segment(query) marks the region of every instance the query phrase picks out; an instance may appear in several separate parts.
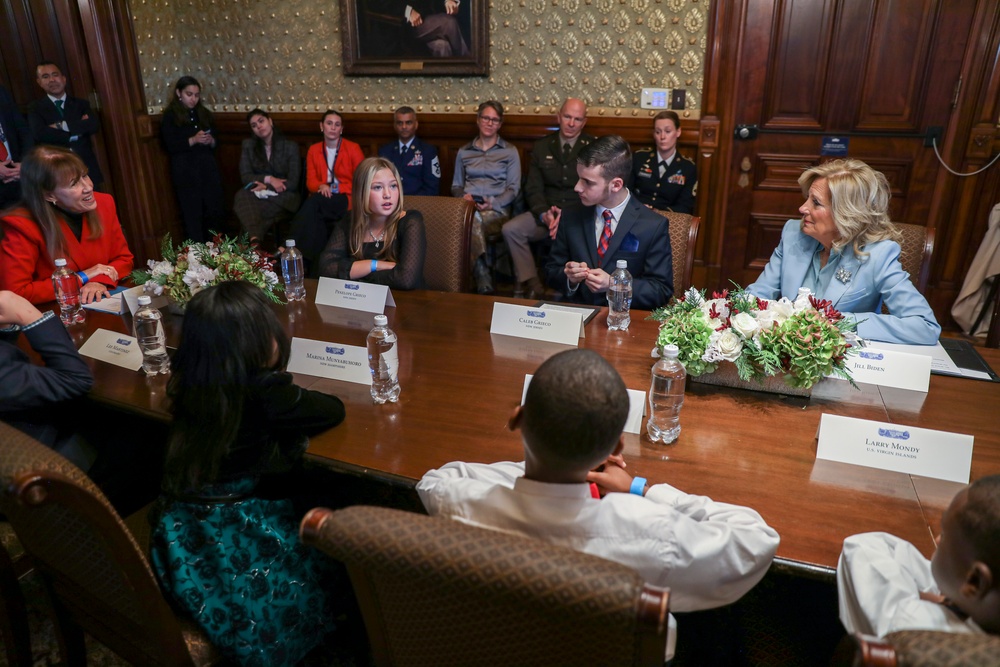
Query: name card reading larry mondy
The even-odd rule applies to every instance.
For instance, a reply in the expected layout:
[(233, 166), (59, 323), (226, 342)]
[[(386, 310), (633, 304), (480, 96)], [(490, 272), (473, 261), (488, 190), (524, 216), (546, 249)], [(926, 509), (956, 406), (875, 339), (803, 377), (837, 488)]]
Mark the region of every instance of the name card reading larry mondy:
[(820, 422), (817, 458), (957, 482), (965, 484), (969, 482), (974, 436), (853, 418), (823, 413)]
[(368, 364), (367, 349), (363, 347), (340, 344), (293, 337), (291, 341), (291, 349), (287, 371), (362, 384), (371, 386), (371, 375)]
[(318, 284), (315, 301), (319, 305), (332, 306), (382, 314), (387, 306), (396, 306), (390, 290), (387, 286), (366, 283), (358, 281), (346, 281), (338, 279), (321, 277)]
[(550, 310), (532, 306), (498, 303), (494, 303), (490, 334), (500, 334), (577, 346), (579, 338), (583, 335), (583, 326), (580, 312), (572, 312), (561, 310)]
[(135, 337), (101, 328), (95, 331), (79, 350), (81, 355), (89, 357), (135, 371), (142, 367), (143, 356)]

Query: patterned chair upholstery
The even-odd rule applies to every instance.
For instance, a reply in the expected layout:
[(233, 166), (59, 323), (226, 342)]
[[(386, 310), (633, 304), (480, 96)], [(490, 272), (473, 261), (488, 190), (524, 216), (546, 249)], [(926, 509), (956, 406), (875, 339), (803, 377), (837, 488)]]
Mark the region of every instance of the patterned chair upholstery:
[(964, 634), (924, 630), (911, 630), (891, 633), (882, 639), (860, 635), (853, 636), (858, 648), (853, 664), (859, 667), (984, 667), (997, 665), (1000, 660), (1000, 637), (987, 634)]
[(177, 617), (164, 598), (144, 553), (107, 499), (82, 471), (57, 453), (7, 424), (0, 423), (0, 511), (6, 514), (19, 539), (46, 584), (55, 609), (65, 664), (86, 664), (82, 629), (134, 664), (151, 665), (209, 665), (221, 662), (217, 653), (194, 623)]
[(410, 196), (405, 198), (404, 205), (407, 210), (417, 210), (422, 212), (426, 230), (427, 248), (424, 270), (424, 279), (427, 289), (449, 292), (462, 292), (467, 290), (470, 273), (469, 258), (469, 246), (472, 221), (475, 209), (472, 203), (461, 198), (437, 196)]
[(894, 223), (903, 235), (899, 243), (901, 247), (900, 262), (902, 266), (910, 275), (910, 279), (920, 293), (924, 293), (929, 277), (930, 263), (934, 242), (934, 230), (921, 225), (902, 223)]
[(659, 214), (667, 218), (669, 222), (668, 231), (670, 237), (673, 266), (673, 286), (675, 295), (680, 295), (691, 286), (693, 268), (694, 254), (700, 222), (700, 218), (689, 214), (664, 211), (653, 209)]
[(537, 540), (473, 527), (452, 520), (375, 507), (357, 506), (337, 511), (316, 507), (302, 521), (302, 539), (346, 564), (361, 608), (377, 665), (413, 666), (478, 665), (663, 665), (667, 635), (668, 591), (645, 585), (635, 570), (616, 563)]

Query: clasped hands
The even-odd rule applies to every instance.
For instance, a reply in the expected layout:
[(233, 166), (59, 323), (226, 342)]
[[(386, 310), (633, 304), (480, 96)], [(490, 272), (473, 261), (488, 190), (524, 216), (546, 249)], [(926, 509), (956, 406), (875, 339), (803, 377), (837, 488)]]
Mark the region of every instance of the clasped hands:
[(265, 179), (266, 182), (256, 181), (254, 187), (250, 190), (254, 192), (265, 190), (269, 187), (276, 192), (280, 194), (287, 190), (286, 181), (288, 179), (283, 179), (273, 176), (266, 176)]
[(587, 481), (596, 484), (602, 497), (611, 492), (630, 493), (633, 477), (625, 471), (626, 465), (622, 454), (614, 454), (609, 456), (605, 462), (587, 474)]
[(583, 282), (590, 291), (596, 293), (605, 292), (609, 289), (610, 283), (610, 275), (601, 268), (591, 268), (584, 262), (571, 262), (566, 263), (564, 267), (564, 272), (568, 280), (571, 285), (578, 285)]
[(188, 139), (190, 145), (198, 144), (207, 145), (214, 145), (214, 137), (208, 132), (200, 130)]
[(20, 163), (9, 161), (4, 163), (0, 163), (0, 181), (7, 183), (19, 180), (20, 176)]
[(556, 206), (551, 206), (549, 210), (544, 212), (541, 216), (541, 220), (548, 228), (550, 238), (554, 240), (556, 236), (561, 216), (561, 209)]

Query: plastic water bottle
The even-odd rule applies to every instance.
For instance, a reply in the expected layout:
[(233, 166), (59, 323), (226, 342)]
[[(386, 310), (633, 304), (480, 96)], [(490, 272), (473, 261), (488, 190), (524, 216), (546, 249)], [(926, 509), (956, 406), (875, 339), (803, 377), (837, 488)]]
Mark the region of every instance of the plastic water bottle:
[(303, 300), (305, 299), (303, 254), (297, 248), (294, 239), (288, 239), (285, 243), (286, 249), (281, 255), (280, 263), (284, 281), (286, 298), (288, 302)]
[(627, 260), (617, 260), (616, 267), (610, 278), (610, 285), (607, 292), (608, 308), (608, 330), (628, 330), (630, 322), (630, 307), (632, 299), (632, 275), (627, 271)]
[(681, 430), (679, 415), (684, 402), (684, 395), (686, 380), (686, 370), (678, 359), (679, 350), (676, 345), (671, 344), (666, 346), (660, 359), (653, 366), (651, 372), (652, 377), (649, 395), (649, 411), (650, 417), (647, 423), (647, 433), (651, 441), (668, 444), (676, 440)]
[(374, 318), (374, 327), (367, 336), (367, 345), (369, 364), (372, 377), (371, 394), (376, 404), (383, 404), (387, 401), (394, 402), (398, 400), (400, 389), (398, 378), (399, 361), (398, 357), (397, 336), (387, 325), (387, 316), (377, 314)]
[(81, 286), (79, 277), (67, 267), (67, 261), (63, 257), (54, 260), (56, 270), (51, 274), (55, 295), (60, 307), (60, 318), (63, 324), (67, 327), (75, 323), (83, 323), (86, 318), (86, 313), (82, 306), (81, 295)]
[(166, 349), (166, 339), (162, 324), (162, 316), (158, 309), (152, 306), (150, 296), (143, 295), (138, 297), (138, 308), (133, 316), (133, 325), (134, 333), (143, 356), (143, 369), (147, 375), (153, 375), (170, 372), (170, 362)]

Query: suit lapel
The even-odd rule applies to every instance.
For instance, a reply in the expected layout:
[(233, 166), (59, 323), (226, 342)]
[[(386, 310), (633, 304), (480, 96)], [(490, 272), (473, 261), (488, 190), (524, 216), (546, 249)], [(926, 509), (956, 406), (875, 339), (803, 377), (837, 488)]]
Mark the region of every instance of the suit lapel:
[[(852, 281), (856, 278), (860, 265), (860, 261), (850, 247), (843, 248), (834, 274), (829, 283), (824, 297), (831, 302), (834, 307), (839, 309), (839, 303), (841, 299), (845, 294)], [(838, 273), (846, 280), (841, 280), (837, 275)]]
[(592, 206), (582, 209), (582, 224), (579, 225), (579, 230), (582, 235), (582, 239), (583, 247), (587, 248), (587, 265), (590, 267), (599, 267), (597, 253), (595, 229), (595, 222), (596, 208)]

